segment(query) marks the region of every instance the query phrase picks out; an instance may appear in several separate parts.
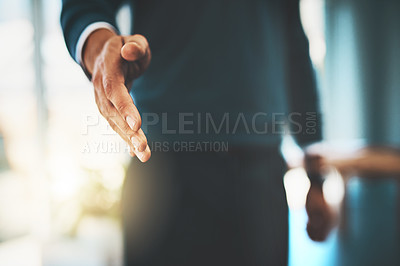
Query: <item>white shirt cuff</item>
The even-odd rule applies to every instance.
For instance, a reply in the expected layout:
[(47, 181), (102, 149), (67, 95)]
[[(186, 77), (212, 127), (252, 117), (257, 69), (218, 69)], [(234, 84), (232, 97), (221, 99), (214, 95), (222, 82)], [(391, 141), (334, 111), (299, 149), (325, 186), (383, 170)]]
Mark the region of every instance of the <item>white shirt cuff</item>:
[(75, 55), (75, 59), (77, 63), (79, 63), (86, 73), (86, 71), (85, 67), (83, 63), (83, 48), (86, 42), (86, 41), (90, 34), (99, 29), (107, 29), (117, 34), (118, 32), (116, 28), (110, 24), (106, 22), (95, 22), (93, 23), (88, 25), (82, 32), (79, 38), (76, 46)]

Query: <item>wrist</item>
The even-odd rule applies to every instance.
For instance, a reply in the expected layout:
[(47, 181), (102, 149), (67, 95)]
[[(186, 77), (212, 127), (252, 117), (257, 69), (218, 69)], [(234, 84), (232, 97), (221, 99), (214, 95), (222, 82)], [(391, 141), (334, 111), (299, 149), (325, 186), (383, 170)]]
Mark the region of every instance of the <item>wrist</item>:
[(104, 28), (96, 30), (90, 34), (85, 43), (83, 48), (82, 57), (82, 62), (83, 66), (91, 77), (93, 73), (94, 65), (97, 58), (100, 54), (105, 44), (108, 40), (116, 35), (116, 33)]
[(310, 185), (313, 187), (315, 187), (322, 188), (324, 181), (325, 181), (322, 175), (320, 174), (308, 173), (308, 177), (310, 181)]

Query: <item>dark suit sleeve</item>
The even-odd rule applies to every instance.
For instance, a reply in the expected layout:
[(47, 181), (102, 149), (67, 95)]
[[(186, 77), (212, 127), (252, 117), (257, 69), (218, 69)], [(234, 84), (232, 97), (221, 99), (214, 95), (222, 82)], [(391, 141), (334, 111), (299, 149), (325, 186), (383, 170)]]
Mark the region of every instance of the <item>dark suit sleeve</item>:
[(116, 28), (116, 21), (115, 19), (117, 11), (122, 1), (118, 0), (117, 1), (109, 0), (62, 0), (61, 23), (62, 28), (66, 44), (69, 52), (72, 57), (75, 58), (76, 49), (76, 45), (81, 34), (87, 26), (95, 22), (106, 22), (112, 25)]
[(286, 4), (285, 26), (286, 32), (286, 51), (287, 61), (286, 63), (288, 76), (287, 81), (287, 92), (289, 104), (289, 110), (292, 114), (292, 133), (297, 142), (300, 146), (304, 146), (322, 140), (322, 132), (321, 115), (314, 71), (311, 62), (309, 55), (309, 45), (301, 24), (299, 6), (299, 0), (285, 0)]

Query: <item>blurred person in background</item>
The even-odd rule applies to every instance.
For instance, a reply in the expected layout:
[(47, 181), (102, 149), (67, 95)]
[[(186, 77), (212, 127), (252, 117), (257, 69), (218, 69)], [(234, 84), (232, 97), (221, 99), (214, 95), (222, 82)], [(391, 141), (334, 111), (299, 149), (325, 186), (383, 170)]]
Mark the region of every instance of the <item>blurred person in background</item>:
[[(123, 195), (124, 260), (126, 265), (286, 265), (288, 248), (288, 210), (282, 179), (286, 166), (279, 152), (284, 122), (289, 120), (298, 145), (305, 146), (321, 139), (320, 113), (307, 41), (301, 25), (298, 0), (232, 1), (215, 0), (197, 1), (172, 0), (128, 1), (132, 9), (132, 35), (121, 36), (116, 24), (116, 14), (123, 1), (91, 0), (63, 0), (61, 23), (69, 52), (93, 83), (96, 102), (100, 112), (112, 127), (130, 146), (130, 154), (146, 164), (133, 159), (128, 170)], [(321, 184), (317, 177), (311, 181), (313, 194), (308, 196), (323, 202)], [(229, 143), (229, 150), (222, 151), (214, 147)]]

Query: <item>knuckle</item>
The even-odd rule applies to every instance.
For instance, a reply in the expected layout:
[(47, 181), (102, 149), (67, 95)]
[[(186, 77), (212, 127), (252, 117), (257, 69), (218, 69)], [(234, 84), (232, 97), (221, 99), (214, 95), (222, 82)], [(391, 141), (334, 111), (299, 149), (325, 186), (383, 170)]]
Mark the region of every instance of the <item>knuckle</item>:
[(130, 131), (128, 131), (130, 132), (126, 134), (126, 135), (129, 140), (131, 145), (133, 145), (133, 143), (135, 140), (136, 139), (134, 134)]
[(96, 93), (102, 90), (102, 84), (101, 80), (100, 75), (96, 75), (92, 77), (92, 82), (95, 93)]
[(114, 122), (115, 120), (116, 119), (118, 115), (112, 108), (108, 107), (107, 110), (107, 117), (111, 119), (113, 119)]
[(104, 50), (107, 52), (114, 52), (118, 50), (122, 44), (122, 37), (120, 36), (114, 36), (107, 41), (104, 46)]
[(97, 57), (97, 58), (95, 62), (95, 66), (96, 70), (100, 71), (103, 70), (105, 66), (105, 62), (103, 57), (101, 56)]
[(121, 99), (119, 100), (115, 103), (117, 108), (121, 114), (123, 114), (127, 113), (127, 112), (130, 108), (131, 107), (131, 103), (128, 101), (124, 99)]
[(103, 79), (103, 82), (104, 92), (107, 98), (108, 98), (112, 97), (113, 93), (113, 88), (114, 82), (112, 78), (107, 77)]
[(147, 38), (140, 34), (136, 34), (135, 37), (142, 43), (146, 46), (148, 45), (148, 43)]
[(129, 134), (131, 130), (129, 126), (125, 123), (123, 123), (120, 127), (122, 131), (126, 133), (126, 134), (129, 138), (130, 140), (131, 136)]
[(100, 75), (98, 75), (98, 72), (93, 71), (92, 79), (92, 83), (95, 88), (97, 88), (99, 83), (100, 77)]

